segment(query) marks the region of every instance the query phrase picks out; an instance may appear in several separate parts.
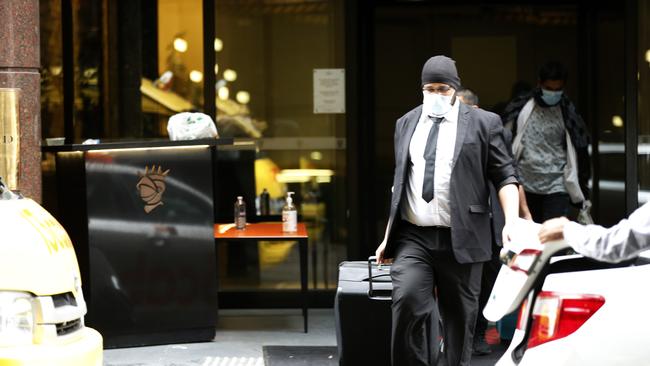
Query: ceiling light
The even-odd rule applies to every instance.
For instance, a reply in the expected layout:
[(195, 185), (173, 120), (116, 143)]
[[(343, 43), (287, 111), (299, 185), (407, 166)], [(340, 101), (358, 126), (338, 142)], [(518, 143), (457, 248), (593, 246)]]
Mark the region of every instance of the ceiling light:
[(224, 69), (223, 75), (225, 80), (231, 82), (235, 81), (237, 78), (237, 74), (234, 70), (230, 69), (226, 69), (225, 71)]
[(50, 68), (49, 69), (52, 75), (57, 76), (61, 74), (62, 72), (62, 66), (50, 66)]
[(244, 104), (248, 104), (250, 100), (250, 94), (246, 91), (238, 91), (236, 95), (236, 99), (239, 103)]
[(217, 38), (215, 38), (214, 41), (214, 51), (217, 52), (221, 51), (223, 48), (223, 43), (221, 39)]
[(310, 156), (312, 160), (316, 160), (318, 161), (322, 160), (322, 153), (319, 151), (314, 151), (312, 152), (311, 152)]
[(174, 49), (179, 52), (182, 53), (186, 52), (188, 48), (188, 44), (187, 41), (182, 38), (179, 37), (174, 39), (173, 44)]
[(614, 115), (612, 119), (612, 125), (616, 127), (623, 127), (623, 119), (620, 117), (622, 116)]
[(192, 70), (189, 75), (191, 81), (195, 83), (200, 83), (203, 79), (203, 73), (199, 71), (195, 70)]
[(228, 87), (224, 86), (218, 89), (218, 97), (223, 100), (227, 100), (229, 97), (229, 91)]
[(276, 174), (276, 180), (281, 183), (302, 183), (309, 182), (313, 177), (319, 183), (327, 183), (331, 182), (331, 177), (334, 176), (334, 172), (329, 169), (284, 169)]

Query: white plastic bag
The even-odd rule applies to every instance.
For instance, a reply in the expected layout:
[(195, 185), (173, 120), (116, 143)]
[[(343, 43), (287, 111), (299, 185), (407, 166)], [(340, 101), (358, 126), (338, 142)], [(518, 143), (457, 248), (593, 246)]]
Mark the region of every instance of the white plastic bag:
[(202, 113), (183, 112), (171, 116), (168, 121), (167, 128), (170, 140), (174, 141), (179, 140), (190, 140), (206, 138), (215, 138), (219, 137), (215, 124), (211, 117)]

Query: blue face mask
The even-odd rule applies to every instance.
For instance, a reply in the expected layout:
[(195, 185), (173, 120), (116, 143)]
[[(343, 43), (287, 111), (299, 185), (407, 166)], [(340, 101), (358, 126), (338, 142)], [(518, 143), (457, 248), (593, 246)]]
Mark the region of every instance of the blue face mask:
[(561, 99), (563, 92), (562, 90), (558, 91), (552, 91), (541, 88), (542, 93), (541, 98), (547, 105), (552, 106), (558, 104)]
[(422, 113), (427, 115), (431, 114), (437, 117), (441, 117), (451, 110), (452, 106), (452, 96), (447, 96), (434, 93), (431, 94), (423, 91), (423, 108)]

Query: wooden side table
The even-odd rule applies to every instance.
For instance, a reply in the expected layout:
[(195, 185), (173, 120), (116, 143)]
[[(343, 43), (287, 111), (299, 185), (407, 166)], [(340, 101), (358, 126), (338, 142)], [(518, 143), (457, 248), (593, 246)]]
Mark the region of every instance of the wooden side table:
[(308, 333), (308, 291), (307, 293), (308, 269), (307, 253), (308, 247), (308, 234), (304, 223), (298, 223), (297, 228), (297, 232), (291, 233), (286, 233), (282, 231), (282, 222), (273, 222), (269, 223), (248, 223), (245, 230), (239, 230), (235, 228), (234, 224), (214, 224), (214, 236), (216, 245), (221, 241), (225, 241), (234, 242), (239, 241), (246, 242), (269, 241), (295, 241), (299, 243), (300, 269), (300, 278), (302, 302), (302, 311), (304, 322), (304, 332)]

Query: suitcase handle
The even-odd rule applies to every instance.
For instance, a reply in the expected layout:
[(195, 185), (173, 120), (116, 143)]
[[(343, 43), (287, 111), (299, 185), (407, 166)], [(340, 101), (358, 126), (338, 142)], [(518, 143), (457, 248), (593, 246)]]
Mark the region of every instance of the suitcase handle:
[[(385, 295), (380, 295), (378, 290), (376, 293), (373, 289), (373, 283), (372, 266), (377, 260), (377, 256), (370, 256), (368, 259), (368, 280), (369, 284), (368, 297), (373, 300), (391, 300), (392, 298), (391, 294)], [(381, 264), (377, 265), (378, 270), (384, 270)]]

